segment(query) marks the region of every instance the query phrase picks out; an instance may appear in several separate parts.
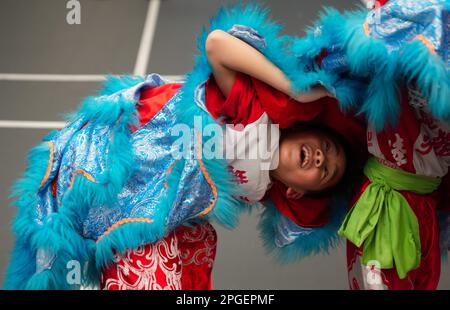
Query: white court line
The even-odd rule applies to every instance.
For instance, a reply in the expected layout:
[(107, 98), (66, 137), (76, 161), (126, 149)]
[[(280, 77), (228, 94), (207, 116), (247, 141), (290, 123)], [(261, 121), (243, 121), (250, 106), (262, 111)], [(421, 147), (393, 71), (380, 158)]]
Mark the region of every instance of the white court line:
[(0, 120), (0, 128), (15, 128), (15, 129), (19, 128), (30, 129), (56, 129), (63, 128), (66, 124), (65, 122), (39, 121), (28, 121), (8, 120)]
[[(105, 76), (101, 75), (91, 75), (93, 76), (85, 75), (76, 76), (72, 75), (46, 75), (24, 74), (8, 74), (8, 79), (5, 79), (5, 74), (0, 74), (0, 80), (27, 81), (61, 81), (65, 82), (70, 81), (81, 81), (86, 82), (90, 81), (101, 81), (105, 80)], [(33, 129), (54, 129), (63, 128), (66, 124), (65, 122), (51, 121), (33, 121), (11, 120), (0, 120), (0, 128)], [(186, 77), (182, 75), (164, 75), (163, 78), (173, 81), (180, 81)], [(86, 79), (86, 77), (91, 77), (90, 79)], [(40, 76), (37, 79), (36, 76)], [(94, 80), (93, 77), (97, 78)]]
[[(151, 50), (158, 17), (161, 0), (150, 0), (145, 21), (138, 52), (133, 74), (136, 75), (145, 75), (146, 73)], [(57, 82), (64, 82), (68, 81), (77, 82), (93, 82), (105, 80), (105, 75), (66, 74), (28, 74), (6, 73), (0, 73), (0, 80), (7, 81), (34, 81)], [(179, 80), (179, 76), (167, 76), (166, 79)]]
[(136, 75), (145, 75), (147, 68), (152, 46), (155, 31), (159, 12), (160, 4), (160, 0), (151, 0), (148, 7), (147, 14), (142, 34), (139, 48), (136, 61), (135, 66), (133, 73)]
[[(77, 75), (67, 74), (28, 74), (6, 73), (0, 73), (0, 81), (20, 81), (43, 82), (93, 82), (104, 81), (107, 75), (91, 75), (81, 74)], [(177, 81), (181, 80), (185, 77), (182, 75), (162, 75), (165, 79)]]
[[(31, 74), (0, 74), (0, 80), (21, 81), (60, 81), (64, 82), (71, 81), (80, 81), (84, 82), (95, 81), (105, 81), (105, 75), (53, 75), (45, 74), (47, 75)], [(65, 122), (51, 121), (33, 121), (11, 120), (0, 120), (0, 128), (33, 129), (54, 129), (63, 128), (66, 124)], [(173, 81), (180, 81), (186, 77), (182, 75), (164, 75), (163, 78)]]
[(105, 75), (101, 75), (71, 74), (36, 74), (0, 73), (0, 80), (7, 81), (32, 81), (55, 82), (66, 82), (70, 81), (77, 82), (75, 81), (82, 82), (90, 82), (101, 81), (105, 80)]

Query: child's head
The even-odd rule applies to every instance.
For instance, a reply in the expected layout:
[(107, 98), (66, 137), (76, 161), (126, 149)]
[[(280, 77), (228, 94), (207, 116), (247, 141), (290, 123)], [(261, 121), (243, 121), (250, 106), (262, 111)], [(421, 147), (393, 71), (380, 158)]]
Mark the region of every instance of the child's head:
[(304, 127), (299, 129), (288, 130), (282, 134), (279, 149), (279, 163), (277, 168), (271, 172), (272, 177), (285, 184), (288, 189), (286, 193), (288, 198), (298, 199), (306, 194), (317, 194), (328, 190), (336, 186), (341, 180), (345, 173), (347, 162), (346, 150), (339, 136), (322, 128), (308, 127)]

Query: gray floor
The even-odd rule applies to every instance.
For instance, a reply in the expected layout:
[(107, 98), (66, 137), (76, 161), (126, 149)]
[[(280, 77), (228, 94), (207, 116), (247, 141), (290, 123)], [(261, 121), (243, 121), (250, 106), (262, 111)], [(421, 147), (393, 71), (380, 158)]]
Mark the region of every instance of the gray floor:
[[(64, 0), (0, 0), (0, 73), (69, 74), (117, 74), (132, 73), (135, 63), (148, 4), (148, 0), (81, 0), (82, 14), (81, 25), (68, 25), (65, 20), (67, 11)], [(312, 257), (297, 263), (284, 266), (277, 265), (273, 259), (264, 254), (256, 227), (259, 209), (249, 215), (244, 215), (238, 229), (231, 232), (218, 227), (219, 244), (214, 273), (214, 287), (221, 289), (347, 289), (345, 261), (345, 250), (342, 246), (327, 255)], [(230, 3), (235, 1), (203, 0), (162, 0), (148, 71), (169, 75), (180, 75), (191, 69), (195, 50), (195, 35), (222, 3)], [(82, 98), (93, 93), (99, 86), (99, 82), (72, 82), (0, 81), (0, 120), (61, 121), (61, 115), (74, 109)], [(8, 195), (9, 187), (24, 169), (27, 150), (38, 142), (49, 130), (0, 128), (0, 165), (1, 169), (0, 188), (0, 286), (3, 281), (3, 273), (13, 241), (9, 224), (16, 211), (9, 206)], [(300, 0), (265, 0), (276, 19), (283, 20), (286, 33), (300, 35), (305, 26), (314, 20), (323, 4), (342, 8), (350, 8), (360, 2), (355, 0), (314, 1)], [(450, 289), (450, 262), (443, 266), (440, 289)]]

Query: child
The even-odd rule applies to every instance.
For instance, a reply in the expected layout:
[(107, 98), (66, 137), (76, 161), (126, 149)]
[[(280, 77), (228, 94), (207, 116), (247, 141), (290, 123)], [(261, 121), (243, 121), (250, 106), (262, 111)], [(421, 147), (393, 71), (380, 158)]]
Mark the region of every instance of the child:
[[(242, 40), (218, 30), (210, 33), (205, 43), (207, 58), (213, 70), (200, 58), (195, 69), (184, 84), (166, 83), (157, 75), (150, 75), (144, 82), (134, 78), (110, 82), (99, 96), (88, 99), (66, 128), (49, 135), (33, 153), (30, 168), (15, 192), (20, 210), (13, 228), (18, 236), (6, 283), (7, 288), (46, 289), (75, 288), (79, 285), (98, 281), (101, 273), (101, 287), (107, 289), (211, 289), (211, 270), (214, 258), (216, 237), (213, 227), (204, 220), (213, 219), (228, 226), (233, 226), (242, 202), (253, 203), (283, 187), (284, 204), (276, 204), (284, 214), (289, 212), (306, 227), (324, 225), (327, 221), (324, 207), (296, 213), (288, 210), (290, 200), (298, 202), (310, 195), (333, 189), (342, 178), (347, 164), (344, 148), (340, 140), (326, 131), (313, 129), (288, 133), (278, 140), (277, 132), (263, 135), (245, 145), (244, 149), (270, 147), (270, 157), (251, 159), (239, 156), (228, 160), (198, 155), (206, 144), (203, 133), (195, 131), (195, 122), (200, 118), (204, 128), (219, 123), (242, 124), (241, 130), (232, 129), (239, 138), (231, 142), (225, 139), (225, 149), (241, 147), (248, 129), (261, 125), (279, 124), (280, 128), (286, 128), (298, 121), (334, 120), (340, 134), (358, 138), (363, 129), (358, 122), (340, 112), (334, 99), (324, 97), (328, 94), (321, 86), (297, 95), (291, 92), (290, 82), (281, 71), (252, 46), (267, 52), (274, 46), (282, 56), (281, 42), (262, 14), (252, 15), (254, 7), (249, 7), (240, 14), (230, 14), (239, 23), (239, 16), (244, 16), (247, 23), (269, 34), (263, 38), (251, 27), (236, 25), (226, 30)], [(187, 124), (194, 134), (192, 147), (184, 149), (186, 157), (176, 158), (176, 139), (170, 131), (180, 124)], [(66, 270), (73, 261), (86, 268), (82, 270)], [(268, 169), (262, 169), (262, 164), (268, 164)]]

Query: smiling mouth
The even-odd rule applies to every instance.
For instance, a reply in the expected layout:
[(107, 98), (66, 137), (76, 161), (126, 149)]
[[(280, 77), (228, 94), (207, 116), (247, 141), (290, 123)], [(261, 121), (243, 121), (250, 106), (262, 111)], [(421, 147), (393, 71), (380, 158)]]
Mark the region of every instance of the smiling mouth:
[(308, 165), (309, 161), (310, 163), (311, 156), (311, 152), (309, 148), (304, 145), (302, 145), (300, 149), (300, 166), (303, 168)]

